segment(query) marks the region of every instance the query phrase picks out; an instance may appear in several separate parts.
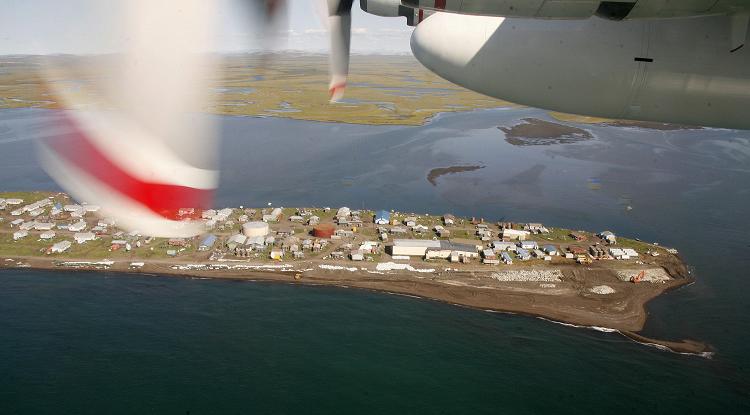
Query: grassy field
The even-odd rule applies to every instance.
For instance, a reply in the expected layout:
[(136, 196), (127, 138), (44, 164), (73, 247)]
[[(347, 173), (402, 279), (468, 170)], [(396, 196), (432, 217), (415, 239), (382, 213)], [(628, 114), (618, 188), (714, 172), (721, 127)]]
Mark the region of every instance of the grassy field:
[(61, 195), (58, 196), (57, 194), (48, 192), (32, 192), (17, 191), (13, 192), (0, 192), (0, 198), (5, 199), (9, 199), (16, 198), (21, 199), (25, 202), (20, 206), (27, 204), (35, 202), (47, 197), (51, 196), (55, 196), (56, 200), (68, 200), (68, 198)]
[[(306, 120), (363, 124), (377, 124), (420, 125), (438, 113), (507, 106), (511, 104), (472, 92), (441, 79), (423, 67), (412, 56), (353, 56), (346, 98), (340, 103), (332, 104), (328, 102), (328, 68), (327, 57), (323, 55), (297, 55), (279, 54), (266, 61), (255, 55), (228, 56), (224, 58), (221, 72), (215, 81), (215, 103), (204, 107), (206, 112), (225, 115), (270, 116)], [(0, 63), (0, 109), (28, 107), (57, 108), (56, 98), (48, 93), (44, 83), (49, 82), (74, 94), (84, 102), (107, 105), (92, 87), (106, 75), (100, 57), (65, 57), (48, 58), (28, 57)], [(43, 78), (39, 75), (42, 69), (50, 64), (62, 69), (59, 75)]]
[(550, 112), (550, 116), (560, 121), (587, 124), (597, 124), (611, 122), (616, 120), (604, 118), (594, 117), (579, 115), (556, 112), (552, 111), (554, 112)]
[(615, 247), (624, 248), (631, 248), (642, 254), (648, 251), (652, 251), (657, 248), (652, 244), (631, 239), (626, 238), (618, 237)]

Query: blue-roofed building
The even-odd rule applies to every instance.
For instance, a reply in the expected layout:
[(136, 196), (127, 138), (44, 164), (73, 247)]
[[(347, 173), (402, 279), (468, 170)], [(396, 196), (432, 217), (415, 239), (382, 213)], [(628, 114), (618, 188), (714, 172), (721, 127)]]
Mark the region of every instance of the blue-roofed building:
[(382, 225), (388, 225), (390, 222), (390, 216), (391, 218), (390, 212), (383, 210), (379, 210), (381, 211), (376, 212), (374, 220), (375, 224)]
[(513, 262), (511, 257), (507, 251), (503, 251), (502, 253), (501, 251), (501, 257), (504, 263), (508, 265), (511, 265)]
[(551, 255), (557, 255), (557, 248), (553, 245), (545, 245), (543, 248), (543, 250), (546, 254)]
[(210, 234), (208, 234), (199, 245), (198, 250), (201, 251), (206, 251), (212, 248), (215, 243), (217, 239), (216, 235)]
[(522, 248), (518, 248), (516, 251), (516, 255), (519, 260), (521, 260), (525, 261), (531, 259), (531, 256), (528, 250)]

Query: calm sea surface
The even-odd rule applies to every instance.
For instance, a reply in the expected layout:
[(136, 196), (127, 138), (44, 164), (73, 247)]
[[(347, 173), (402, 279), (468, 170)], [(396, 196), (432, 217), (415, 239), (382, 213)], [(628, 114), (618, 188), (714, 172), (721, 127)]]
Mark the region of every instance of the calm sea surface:
[[(666, 339), (694, 338), (710, 343), (717, 351), (712, 359), (679, 355), (636, 344), (616, 334), (566, 327), (534, 318), (469, 310), (424, 300), (345, 289), (111, 274), (64, 273), (17, 270), (0, 272), (0, 413), (352, 413), (571, 413), (651, 411), (655, 413), (741, 413), (750, 411), (750, 151), (750, 132), (725, 130), (661, 131), (584, 125), (596, 138), (584, 142), (543, 146), (511, 146), (497, 127), (511, 125), (526, 117), (549, 119), (543, 111), (528, 109), (497, 110), (441, 115), (424, 127), (373, 127), (245, 117), (223, 117), (222, 179), (217, 205), (351, 206), (482, 216), (490, 220), (539, 221), (558, 226), (614, 232), (676, 247), (693, 269), (697, 282), (651, 302), (646, 334)], [(32, 146), (37, 123), (50, 114), (35, 110), (0, 110), (0, 190), (56, 189), (56, 185), (37, 167)], [(425, 179), (431, 168), (480, 164), (484, 169), (439, 177), (434, 186)]]

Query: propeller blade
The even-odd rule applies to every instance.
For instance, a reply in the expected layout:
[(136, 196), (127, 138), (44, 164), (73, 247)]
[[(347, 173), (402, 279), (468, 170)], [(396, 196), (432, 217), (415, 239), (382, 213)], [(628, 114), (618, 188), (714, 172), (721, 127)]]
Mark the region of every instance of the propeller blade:
[(349, 67), (351, 32), (351, 11), (354, 0), (328, 0), (328, 7), (329, 17), (328, 17), (330, 36), (330, 64), (331, 80), (329, 86), (329, 93), (331, 102), (337, 102), (343, 97), (347, 82)]
[(251, 0), (253, 22), (252, 25), (258, 38), (258, 45), (261, 51), (261, 59), (258, 69), (262, 71), (271, 66), (275, 56), (272, 52), (277, 46), (285, 44), (288, 37), (289, 27), (288, 19), (287, 0)]
[(164, 237), (186, 237), (204, 233), (205, 225), (199, 221), (186, 219), (200, 218), (201, 209), (210, 209), (218, 179), (215, 129), (211, 117), (196, 115), (211, 104), (210, 82), (216, 71), (215, 61), (205, 51), (212, 50), (214, 2), (199, 0), (183, 0), (177, 9), (171, 3), (148, 0), (127, 0), (123, 4), (124, 51), (105, 59), (100, 82), (81, 86), (101, 101), (88, 102), (87, 94), (78, 94), (54, 80), (76, 79), (67, 66), (50, 61), (45, 71), (49, 93), (64, 110), (59, 111), (47, 138), (40, 143), (39, 152), (43, 166), (61, 186), (80, 201), (100, 205), (103, 214), (115, 220), (118, 227), (146, 235)]

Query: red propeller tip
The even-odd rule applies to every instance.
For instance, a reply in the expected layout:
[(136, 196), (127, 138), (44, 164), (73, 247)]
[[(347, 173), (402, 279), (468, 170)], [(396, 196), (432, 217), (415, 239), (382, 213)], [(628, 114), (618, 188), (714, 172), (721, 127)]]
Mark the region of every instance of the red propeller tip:
[(329, 89), (329, 94), (331, 103), (332, 102), (336, 102), (343, 98), (344, 92), (346, 87), (346, 83), (341, 83), (333, 85)]

